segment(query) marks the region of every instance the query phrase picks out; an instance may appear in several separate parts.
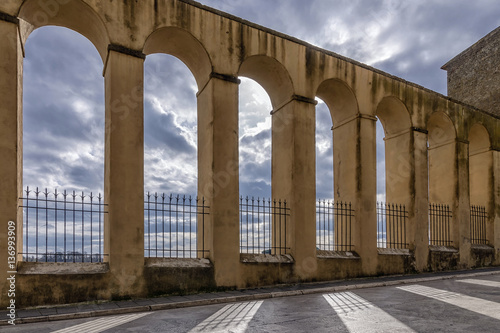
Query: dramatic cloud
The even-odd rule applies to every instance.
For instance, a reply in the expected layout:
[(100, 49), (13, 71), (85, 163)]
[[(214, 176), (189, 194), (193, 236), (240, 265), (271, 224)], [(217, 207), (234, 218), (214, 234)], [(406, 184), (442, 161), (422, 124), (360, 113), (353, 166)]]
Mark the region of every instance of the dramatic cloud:
[[(500, 24), (500, 7), (495, 0), (422, 1), (300, 0), (200, 0), (205, 4), (369, 65), (442, 93), (446, 94), (446, 74), (440, 67)], [(102, 61), (93, 45), (81, 35), (64, 28), (47, 27), (36, 30), (28, 39), (24, 64), (24, 185), (66, 189), (102, 191), (104, 175), (104, 80), (102, 76)], [(149, 55), (145, 62), (145, 138), (145, 191), (195, 194), (197, 186), (197, 138), (196, 83), (188, 68), (176, 58), (166, 55)], [(271, 194), (271, 106), (266, 91), (252, 80), (243, 79), (240, 88), (239, 131), (240, 167), (240, 194), (268, 198)], [(316, 122), (316, 165), (318, 198), (333, 198), (333, 161), (331, 119), (327, 106), (320, 101), (317, 107)], [(377, 126), (377, 141), (378, 199), (383, 201), (385, 189), (383, 129)]]

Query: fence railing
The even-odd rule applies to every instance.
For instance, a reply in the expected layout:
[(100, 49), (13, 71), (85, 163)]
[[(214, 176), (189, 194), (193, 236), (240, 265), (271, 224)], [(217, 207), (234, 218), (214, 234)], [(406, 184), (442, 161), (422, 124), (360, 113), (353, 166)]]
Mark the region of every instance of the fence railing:
[(259, 254), (278, 254), (280, 255), (288, 253), (289, 247), (287, 243), (287, 226), (290, 214), (290, 209), (287, 205), (286, 201), (255, 198), (251, 198), (247, 197), (240, 197), (240, 253)]
[(204, 198), (188, 196), (157, 194), (159, 193), (152, 194), (148, 192), (146, 196), (144, 211), (144, 219), (145, 257), (180, 258), (193, 258), (202, 257), (205, 252), (204, 236), (205, 232), (205, 216), (209, 214), (209, 206), (207, 206)]
[(453, 242), (451, 236), (451, 229), (452, 213), (448, 205), (440, 204), (435, 204), (431, 203), (429, 206), (429, 244), (439, 246), (452, 246)]
[(404, 249), (408, 248), (408, 244), (406, 240), (406, 226), (408, 217), (408, 213), (406, 210), (405, 205), (401, 205), (377, 202), (377, 247), (381, 248)]
[(351, 251), (352, 247), (351, 226), (354, 213), (350, 203), (328, 201), (326, 200), (318, 200), (316, 206), (316, 242), (318, 250), (333, 251)]
[(46, 188), (43, 192), (37, 188), (31, 191), (28, 186), (25, 191), (25, 197), (20, 198), (23, 211), (23, 245), (22, 256), (24, 261), (37, 262), (102, 262), (104, 258), (103, 245), (104, 215), (107, 209), (101, 194), (95, 196), (92, 192), (88, 195), (81, 193), (54, 190), (54, 192), (49, 192)]
[(487, 234), (487, 227), (486, 229), (487, 223), (488, 215), (485, 207), (472, 205), (470, 211), (470, 239), (472, 244), (481, 244), (488, 245)]

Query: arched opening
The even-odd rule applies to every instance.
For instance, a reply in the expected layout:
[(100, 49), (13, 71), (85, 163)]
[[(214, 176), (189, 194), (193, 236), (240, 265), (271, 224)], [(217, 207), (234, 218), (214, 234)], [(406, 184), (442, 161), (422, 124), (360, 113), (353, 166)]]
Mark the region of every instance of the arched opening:
[(164, 54), (152, 54), (147, 57), (144, 66), (144, 184), (145, 192), (156, 193), (178, 193), (196, 196), (197, 191), (197, 113), (196, 98), (197, 86), (193, 76), (187, 67), (179, 60), (172, 56)]
[(316, 154), (316, 198), (321, 200), (333, 201), (334, 199), (333, 158), (333, 145), (332, 130), (333, 124), (330, 112), (325, 102), (318, 98), (318, 103), (316, 107), (316, 122), (315, 126)]
[(42, 27), (31, 34), (26, 43), (26, 57), (24, 61), (23, 96), (23, 183), (25, 187), (24, 195), (24, 240), (23, 259), (31, 261), (72, 262), (103, 261), (103, 216), (93, 204), (104, 203), (102, 196), (104, 185), (104, 81), (102, 75), (102, 61), (95, 47), (87, 38), (72, 30), (59, 27)]
[(493, 218), (494, 214), (493, 179), (493, 153), (491, 149), (490, 137), (488, 132), (484, 126), (480, 124), (474, 124), (469, 131), (469, 184), (471, 211), (471, 243), (476, 244), (487, 244), (493, 242)]
[(429, 241), (430, 245), (447, 246), (458, 245), (458, 228), (451, 222), (454, 220), (452, 215), (456, 204), (457, 183), (457, 153), (456, 132), (453, 124), (449, 117), (442, 112), (436, 112), (431, 115), (427, 122), (428, 138), (429, 190)]
[[(240, 251), (246, 253), (261, 253), (276, 254), (285, 253), (287, 249), (286, 240), (291, 231), (286, 229), (286, 224), (279, 219), (273, 218), (275, 200), (285, 200), (291, 198), (290, 165), (289, 155), (291, 130), (289, 130), (290, 120), (293, 116), (293, 110), (289, 109), (291, 99), (293, 95), (293, 89), (290, 78), (285, 68), (277, 60), (264, 56), (253, 56), (244, 60), (240, 67), (238, 75), (254, 81), (243, 79), (240, 88), (240, 108), (239, 113), (240, 145), (239, 149), (240, 163), (240, 194), (244, 190), (252, 190), (258, 194), (247, 193), (240, 200)], [(247, 88), (254, 89), (254, 95), (249, 103), (245, 92)], [(260, 194), (268, 198), (258, 200)], [(260, 85), (264, 89), (259, 89), (256, 85)], [(259, 95), (261, 100), (256, 101)]]
[[(357, 160), (356, 152), (357, 142), (357, 120), (358, 110), (356, 98), (352, 91), (344, 82), (334, 79), (323, 81), (318, 88), (316, 95), (321, 101), (316, 108), (316, 172), (317, 195), (323, 191), (330, 194), (330, 200), (318, 200), (316, 207), (316, 241), (318, 250), (331, 251), (350, 251), (357, 236), (356, 226), (351, 224), (351, 217), (350, 213), (351, 203), (355, 201), (357, 190), (356, 166)], [(324, 178), (325, 174), (332, 176)], [(329, 189), (333, 188), (333, 194)]]
[(413, 196), (411, 183), (412, 179), (412, 161), (411, 148), (412, 136), (410, 115), (404, 104), (398, 99), (394, 97), (384, 97), (378, 105), (376, 110), (377, 122), (376, 126), (377, 176), (377, 246), (383, 248), (407, 248), (407, 228), (408, 210), (411, 206)]
[(199, 170), (207, 165), (200, 165), (198, 149), (198, 120), (200, 112), (196, 97), (197, 91), (203, 88), (209, 77), (211, 66), (207, 53), (201, 44), (188, 32), (178, 28), (170, 27), (157, 30), (148, 37), (144, 47), (144, 53), (148, 55), (145, 62), (144, 127), (144, 179), (145, 189), (144, 230), (145, 257), (167, 257), (196, 258), (204, 255), (204, 215), (198, 213), (204, 207), (204, 197), (198, 198)]
[(245, 196), (249, 195), (260, 198), (271, 198), (271, 118), (270, 111), (272, 108), (269, 97), (264, 89), (256, 81), (242, 77), (239, 90), (239, 177), (240, 195)]
[(334, 196), (336, 200), (347, 201), (354, 201), (356, 194), (356, 185), (355, 162), (356, 140), (355, 131), (356, 125), (354, 121), (358, 113), (357, 101), (354, 94), (351, 90), (344, 82), (335, 79), (331, 79), (323, 82), (318, 88), (316, 96), (324, 102), (330, 113), (331, 124), (332, 122), (333, 139), (334, 183)]
[(409, 191), (411, 171), (410, 146), (411, 132), (411, 123), (408, 111), (405, 106), (399, 99), (392, 97), (386, 97), (377, 105), (376, 115), (378, 119), (377, 124), (377, 197), (386, 200), (378, 200), (390, 202), (396, 204), (406, 204), (411, 196)]

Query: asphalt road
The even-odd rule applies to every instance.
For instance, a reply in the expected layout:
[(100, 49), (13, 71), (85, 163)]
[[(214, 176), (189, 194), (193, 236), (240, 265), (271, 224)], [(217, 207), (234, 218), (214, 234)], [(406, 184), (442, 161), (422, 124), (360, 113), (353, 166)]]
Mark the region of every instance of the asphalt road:
[(500, 274), (482, 277), (465, 278), (354, 290), (344, 292), (317, 294), (270, 299), (259, 301), (213, 305), (160, 311), (63, 321), (16, 325), (15, 327), (0, 327), (1, 332), (86, 332), (284, 332), (496, 332), (500, 332)]

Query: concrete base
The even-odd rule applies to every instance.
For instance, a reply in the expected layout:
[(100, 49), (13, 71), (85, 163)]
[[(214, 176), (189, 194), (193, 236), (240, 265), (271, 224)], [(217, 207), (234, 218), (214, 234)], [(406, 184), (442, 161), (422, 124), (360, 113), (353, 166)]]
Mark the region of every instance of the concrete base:
[(477, 245), (475, 244), (471, 246), (471, 254), (472, 268), (489, 267), (494, 266), (495, 254), (495, 250), (493, 247), (486, 245)]

